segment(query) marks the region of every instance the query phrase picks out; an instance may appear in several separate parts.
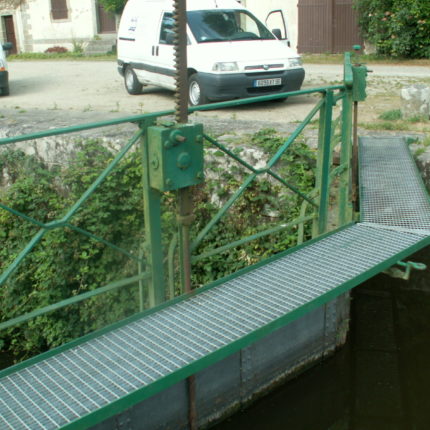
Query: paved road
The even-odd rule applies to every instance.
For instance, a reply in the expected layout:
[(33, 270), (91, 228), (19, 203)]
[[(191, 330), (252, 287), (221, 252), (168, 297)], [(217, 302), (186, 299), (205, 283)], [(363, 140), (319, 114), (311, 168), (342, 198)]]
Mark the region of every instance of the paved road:
[[(69, 110), (77, 112), (87, 112), (98, 111), (121, 114), (136, 114), (170, 109), (174, 107), (173, 92), (155, 87), (146, 87), (141, 95), (131, 96), (125, 91), (122, 77), (118, 74), (115, 63), (111, 61), (93, 62), (83, 62), (59, 61), (55, 62), (41, 61), (27, 61), (23, 62), (15, 61), (10, 64), (11, 96), (0, 99), (4, 108), (59, 110)], [(271, 102), (263, 114), (259, 108), (250, 108), (240, 109), (240, 113), (250, 118), (255, 118), (255, 112), (259, 112), (260, 119), (270, 120), (286, 107), (282, 104)], [(231, 115), (238, 110), (229, 111), (217, 115)], [(306, 103), (306, 100), (301, 100), (300, 104)], [(294, 115), (293, 120), (299, 118)]]
[[(115, 61), (12, 61), (10, 65), (11, 96), (0, 98), (0, 115), (9, 116), (11, 111), (22, 114), (36, 110), (50, 113), (48, 117), (57, 118), (61, 117), (70, 122), (90, 122), (101, 114), (106, 118), (119, 117), (135, 114), (164, 110), (173, 108), (173, 93), (157, 87), (146, 87), (141, 95), (131, 96), (126, 93), (122, 77), (117, 73)], [(238, 119), (249, 121), (285, 121), (292, 122), (303, 119), (315, 102), (313, 96), (302, 96), (289, 99), (286, 103), (269, 102), (261, 104), (202, 113), (198, 116), (233, 120)], [(306, 72), (305, 87), (315, 87), (342, 80), (342, 65), (313, 65), (305, 66)], [(427, 67), (381, 66), (372, 65), (373, 77), (407, 78), (430, 78), (430, 74)]]

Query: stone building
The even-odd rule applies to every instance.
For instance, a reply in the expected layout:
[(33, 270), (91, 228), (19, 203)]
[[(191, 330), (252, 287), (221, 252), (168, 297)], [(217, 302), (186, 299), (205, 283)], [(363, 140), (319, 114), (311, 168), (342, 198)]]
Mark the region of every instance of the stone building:
[[(96, 0), (0, 0), (0, 41), (12, 41), (18, 52), (42, 52), (53, 46), (61, 46), (71, 50), (83, 48), (90, 52), (108, 52), (115, 42), (115, 33), (119, 17), (106, 13)], [(291, 45), (300, 52), (312, 52), (316, 53), (341, 52), (351, 49), (352, 45), (362, 42), (358, 29), (356, 13), (353, 7), (353, 0), (237, 0), (248, 8), (271, 29), (284, 27), (280, 13), (270, 15), (266, 22), (267, 15), (273, 10), (282, 11)]]
[(0, 0), (0, 40), (13, 42), (16, 52), (43, 52), (47, 49), (56, 46), (61, 46), (71, 51), (85, 48), (95, 42), (106, 45), (105, 53), (115, 43), (116, 29), (116, 18), (112, 15), (108, 14), (96, 0)]

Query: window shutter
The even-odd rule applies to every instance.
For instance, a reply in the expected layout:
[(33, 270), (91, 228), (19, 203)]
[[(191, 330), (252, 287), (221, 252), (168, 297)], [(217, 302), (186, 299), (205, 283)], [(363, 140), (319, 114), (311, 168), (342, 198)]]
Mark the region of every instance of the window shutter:
[(68, 17), (67, 0), (51, 0), (51, 7), (52, 17), (54, 20), (67, 19)]

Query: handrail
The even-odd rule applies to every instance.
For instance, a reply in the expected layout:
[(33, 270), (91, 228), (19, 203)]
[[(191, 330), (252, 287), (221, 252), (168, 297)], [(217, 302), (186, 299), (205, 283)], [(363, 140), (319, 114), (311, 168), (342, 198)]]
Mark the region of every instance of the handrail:
[[(174, 110), (168, 110), (131, 116), (75, 126), (61, 128), (4, 138), (0, 138), (0, 145), (3, 145), (41, 138), (73, 133), (111, 126), (130, 123), (138, 124), (143, 121), (152, 120), (162, 117), (170, 116), (174, 114)], [(239, 99), (230, 101), (213, 103), (205, 105), (190, 107), (188, 111), (190, 114), (196, 112), (221, 109), (264, 102), (292, 96), (322, 93), (329, 89), (334, 91), (344, 89), (344, 85), (334, 85), (325, 87), (282, 93), (274, 95), (252, 97), (245, 99)]]
[(0, 331), (23, 323), (27, 321), (73, 304), (75, 304), (104, 293), (116, 290), (125, 286), (131, 285), (142, 280), (149, 279), (152, 275), (147, 272), (132, 277), (113, 282), (107, 285), (69, 298), (48, 306), (44, 307), (9, 320), (0, 324)]
[(347, 88), (352, 88), (353, 84), (353, 72), (351, 58), (351, 53), (347, 52), (345, 53), (344, 68), (344, 83)]
[[(105, 169), (81, 197), (61, 220), (52, 222), (48, 224), (41, 224), (40, 222), (29, 217), (26, 218), (37, 225), (41, 226), (41, 230), (33, 236), (33, 238), (27, 246), (16, 258), (11, 264), (6, 271), (1, 274), (0, 279), (0, 287), (4, 284), (31, 250), (36, 246), (47, 232), (52, 229), (69, 225), (69, 221), (78, 210), (88, 199), (118, 164), (131, 148), (142, 136), (142, 131), (138, 131), (135, 135), (120, 151), (114, 159)], [(101, 242), (118, 250), (120, 249), (109, 242), (101, 239)], [(92, 235), (87, 231), (86, 236), (91, 235), (93, 239), (98, 240), (97, 236)], [(1, 207), (13, 213), (12, 209), (2, 205)], [(121, 252), (128, 254), (126, 250), (121, 250)], [(79, 229), (82, 233), (85, 230)], [(72, 227), (73, 229), (77, 229), (77, 227)]]
[[(303, 225), (313, 221), (313, 236), (324, 233), (327, 229), (330, 184), (334, 178), (341, 178), (341, 186), (342, 203), (349, 194), (350, 168), (349, 158), (351, 112), (352, 112), (351, 94), (354, 83), (353, 66), (351, 62), (351, 55), (346, 53), (344, 65), (344, 84), (334, 85), (291, 92), (216, 103), (189, 108), (189, 113), (242, 106), (288, 97), (310, 94), (320, 94), (321, 98), (302, 121), (267, 162), (265, 168), (257, 169), (237, 155), (225, 145), (204, 133), (204, 139), (250, 172), (239, 187), (196, 236), (190, 245), (191, 253), (196, 251), (213, 228), (260, 175), (267, 175), (290, 190), (302, 200), (302, 208), (298, 217), (212, 249), (202, 249), (200, 255), (191, 255), (191, 262), (195, 263), (269, 235), (273, 235), (298, 225), (298, 240), (301, 241), (304, 235)], [(88, 130), (129, 123), (136, 124), (140, 128), (62, 218), (44, 223), (0, 202), (0, 208), (40, 228), (24, 248), (0, 276), (0, 287), (4, 284), (25, 258), (50, 230), (66, 227), (93, 240), (103, 244), (129, 258), (138, 265), (138, 275), (112, 282), (106, 285), (30, 312), (0, 324), (0, 331), (86, 299), (136, 283), (141, 287), (143, 281), (153, 281), (155, 271), (158, 277), (164, 271), (157, 267), (151, 267), (152, 261), (158, 264), (159, 259), (146, 261), (141, 253), (137, 256), (107, 240), (73, 224), (71, 220), (84, 203), (90, 198), (100, 185), (112, 172), (133, 146), (140, 142), (142, 148), (146, 148), (147, 128), (160, 118), (173, 115), (173, 110), (163, 111), (68, 127), (0, 139), (0, 146), (47, 137), (75, 133)], [(319, 138), (317, 171), (318, 175), (316, 186), (311, 193), (306, 194), (273, 170), (276, 165), (319, 112)], [(178, 247), (178, 238), (176, 234), (170, 244), (166, 259), (168, 266), (168, 289), (170, 298), (175, 294), (174, 267), (175, 253)], [(334, 148), (338, 144), (342, 145), (343, 162), (337, 167), (331, 169), (331, 159)], [(333, 106), (339, 101), (343, 102), (343, 111), (336, 123), (332, 121)], [(143, 253), (150, 256), (160, 244), (149, 240), (143, 248)], [(144, 210), (152, 215), (159, 213), (157, 207), (154, 213), (153, 209)], [(341, 124), (340, 137), (334, 133)], [(143, 162), (149, 163), (148, 157), (144, 155)], [(312, 213), (306, 213), (311, 207)], [(149, 183), (144, 184), (149, 190)], [(149, 167), (144, 165), (143, 171)], [(164, 296), (164, 292), (157, 297)], [(147, 193), (145, 198), (151, 195)]]
[(211, 250), (191, 258), (193, 263), (203, 260), (207, 258), (224, 252), (263, 237), (274, 234), (291, 227), (300, 224), (305, 223), (314, 219), (315, 219), (315, 215), (310, 215), (297, 218), (290, 222), (285, 224), (282, 224), (276, 227), (269, 229), (263, 231), (231, 243)]
[(278, 150), (274, 156), (268, 161), (265, 168), (261, 170), (257, 170), (225, 147), (214, 139), (204, 136), (209, 142), (231, 157), (252, 172), (245, 180), (242, 185), (231, 197), (198, 235), (191, 245), (191, 251), (196, 250), (205, 237), (227, 212), (230, 208), (252, 183), (260, 174), (268, 174), (284, 185), (317, 208), (319, 205), (295, 187), (287, 182), (274, 172), (271, 169), (278, 161), (304, 129), (312, 120), (319, 111), (325, 100), (320, 100), (303, 121), (295, 130)]

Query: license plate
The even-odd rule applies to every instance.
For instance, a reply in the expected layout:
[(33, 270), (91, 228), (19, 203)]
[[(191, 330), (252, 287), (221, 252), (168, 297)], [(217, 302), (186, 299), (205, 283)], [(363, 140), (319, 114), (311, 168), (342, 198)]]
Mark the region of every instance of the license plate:
[(269, 79), (255, 80), (254, 83), (254, 87), (263, 87), (281, 85), (282, 83), (282, 79), (280, 78), (272, 78), (274, 79)]

